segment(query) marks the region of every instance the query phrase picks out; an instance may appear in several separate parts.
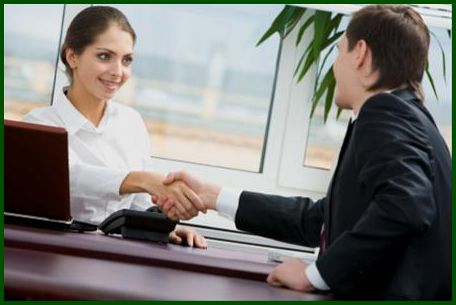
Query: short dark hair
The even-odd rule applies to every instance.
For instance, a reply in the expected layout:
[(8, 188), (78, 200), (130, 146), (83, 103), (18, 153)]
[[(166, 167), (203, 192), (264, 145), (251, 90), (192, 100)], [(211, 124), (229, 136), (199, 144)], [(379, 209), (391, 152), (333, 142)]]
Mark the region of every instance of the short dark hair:
[(105, 6), (91, 6), (78, 13), (72, 21), (68, 28), (65, 39), (60, 52), (60, 57), (66, 68), (66, 73), (71, 81), (72, 79), (72, 70), (66, 59), (66, 53), (67, 49), (71, 49), (78, 55), (82, 54), (87, 46), (93, 43), (98, 35), (102, 34), (113, 23), (117, 25), (123, 30), (131, 34), (134, 44), (136, 40), (136, 34), (125, 15), (119, 10), (113, 7)]
[(427, 63), (430, 38), (429, 31), (422, 18), (414, 9), (407, 5), (368, 5), (354, 14), (346, 30), (346, 36), (348, 40), (348, 50), (351, 51), (359, 40), (365, 40), (372, 52), (373, 62), (373, 68), (379, 72), (379, 78), (368, 90), (382, 89), (393, 89), (405, 84), (412, 88), (421, 100), (424, 100), (421, 84)]

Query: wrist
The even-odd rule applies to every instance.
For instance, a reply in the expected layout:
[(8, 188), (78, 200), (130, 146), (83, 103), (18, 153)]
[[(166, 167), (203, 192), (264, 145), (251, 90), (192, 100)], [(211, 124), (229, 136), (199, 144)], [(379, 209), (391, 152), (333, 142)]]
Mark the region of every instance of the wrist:
[(316, 288), (312, 283), (309, 278), (307, 272), (307, 270), (309, 266), (307, 266), (304, 270), (304, 278), (302, 287), (302, 291), (307, 291), (305, 292), (314, 291), (316, 290)]
[(151, 193), (161, 184), (163, 179), (160, 175), (149, 172), (143, 171), (132, 171), (126, 176), (122, 183), (120, 187), (119, 193), (121, 194), (135, 193), (146, 192)]
[(208, 197), (206, 201), (206, 205), (207, 209), (217, 210), (216, 209), (216, 204), (218, 196), (221, 190), (221, 187), (217, 185), (213, 184), (207, 184), (207, 189)]

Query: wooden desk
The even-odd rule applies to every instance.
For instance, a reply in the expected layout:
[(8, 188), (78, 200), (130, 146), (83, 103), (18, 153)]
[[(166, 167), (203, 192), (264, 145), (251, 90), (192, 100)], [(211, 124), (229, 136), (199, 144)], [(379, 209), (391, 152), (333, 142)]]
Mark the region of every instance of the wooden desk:
[(107, 236), (97, 233), (72, 233), (9, 225), (5, 225), (4, 233), (5, 239), (4, 269), (5, 293), (8, 297), (38, 299), (82, 299), (117, 300), (135, 299), (190, 300), (271, 300), (279, 299), (296, 300), (325, 300), (327, 296), (303, 293), (269, 286), (265, 281), (267, 275), (276, 264), (268, 262), (266, 255), (248, 254), (242, 252), (210, 248), (206, 250), (122, 239), (116, 236)]

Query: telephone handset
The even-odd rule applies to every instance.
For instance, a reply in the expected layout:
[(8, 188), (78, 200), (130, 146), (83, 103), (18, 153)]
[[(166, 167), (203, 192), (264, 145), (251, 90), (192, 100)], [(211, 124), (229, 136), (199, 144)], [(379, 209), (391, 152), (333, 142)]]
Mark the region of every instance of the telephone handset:
[(97, 227), (106, 234), (121, 234), (123, 238), (127, 238), (148, 240), (166, 243), (168, 242), (169, 233), (174, 230), (178, 221), (172, 221), (156, 207), (152, 207), (145, 211), (141, 211), (126, 209), (118, 210), (110, 215)]

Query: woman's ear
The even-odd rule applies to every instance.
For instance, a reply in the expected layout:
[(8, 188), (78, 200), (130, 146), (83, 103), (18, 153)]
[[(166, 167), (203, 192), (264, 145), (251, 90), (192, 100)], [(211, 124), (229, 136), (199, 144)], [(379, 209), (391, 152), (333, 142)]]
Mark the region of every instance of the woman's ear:
[(76, 55), (73, 49), (69, 48), (66, 49), (65, 57), (67, 62), (71, 69), (75, 69), (77, 67), (76, 62)]

